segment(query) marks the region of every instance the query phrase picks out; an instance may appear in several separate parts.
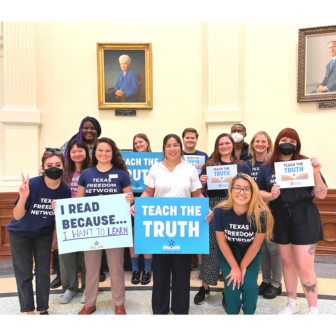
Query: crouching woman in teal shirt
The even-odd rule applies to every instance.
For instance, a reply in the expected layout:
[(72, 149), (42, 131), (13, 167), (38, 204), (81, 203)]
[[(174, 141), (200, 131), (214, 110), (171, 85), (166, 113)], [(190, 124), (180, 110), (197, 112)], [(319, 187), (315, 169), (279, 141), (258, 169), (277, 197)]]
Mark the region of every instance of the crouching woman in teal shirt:
[(274, 220), (269, 209), (260, 196), (258, 188), (252, 178), (245, 174), (238, 173), (229, 184), (228, 193), (228, 198), (221, 202), (215, 207), (214, 214), (214, 224), (218, 245), (217, 252), (223, 274), (225, 278), (225, 289), (226, 305), (225, 310), (227, 314), (239, 314), (242, 305), (244, 314), (254, 314), (257, 306), (258, 292), (258, 286), (257, 281), (261, 258), (261, 246), (264, 239), (269, 240), (272, 236)]

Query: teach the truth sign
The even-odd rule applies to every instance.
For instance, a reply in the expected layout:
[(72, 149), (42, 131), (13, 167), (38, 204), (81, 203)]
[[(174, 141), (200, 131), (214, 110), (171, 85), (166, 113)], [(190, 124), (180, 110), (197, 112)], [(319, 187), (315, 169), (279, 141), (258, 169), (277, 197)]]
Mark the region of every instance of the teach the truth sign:
[(163, 154), (158, 152), (121, 152), (123, 157), (126, 165), (131, 177), (132, 192), (137, 193), (142, 193), (146, 188), (144, 181), (149, 172), (150, 168), (156, 163), (162, 161)]
[(276, 181), (280, 188), (296, 188), (301, 187), (314, 186), (315, 184), (313, 169), (310, 159), (305, 159), (303, 160), (298, 160), (277, 162), (273, 165), (275, 166)]
[(125, 199), (125, 194), (120, 194), (116, 195), (111, 195), (90, 197), (76, 198), (57, 200), (55, 208), (57, 239), (60, 254), (80, 251), (84, 251), (132, 246), (132, 232), (131, 219), (129, 211), (130, 206)]
[(205, 218), (208, 214), (209, 210), (209, 203), (208, 198), (160, 198), (152, 197), (148, 198), (143, 197), (135, 199), (135, 209), (137, 212), (135, 215), (134, 240), (135, 252), (137, 254), (149, 253), (160, 254), (209, 254), (209, 225)]

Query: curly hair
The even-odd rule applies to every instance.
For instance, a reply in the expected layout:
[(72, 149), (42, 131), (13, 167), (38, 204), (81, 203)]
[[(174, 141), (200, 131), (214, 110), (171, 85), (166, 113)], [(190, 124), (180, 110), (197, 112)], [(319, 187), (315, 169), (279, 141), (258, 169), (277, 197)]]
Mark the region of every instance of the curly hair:
[(93, 148), (92, 159), (92, 166), (96, 166), (98, 163), (98, 161), (95, 154), (97, 148), (100, 143), (106, 143), (111, 147), (112, 151), (112, 158), (111, 163), (112, 163), (114, 167), (125, 170), (129, 175), (129, 171), (127, 169), (126, 165), (122, 156), (115, 142), (111, 139), (106, 137), (101, 137), (103, 138), (98, 139), (95, 144)]

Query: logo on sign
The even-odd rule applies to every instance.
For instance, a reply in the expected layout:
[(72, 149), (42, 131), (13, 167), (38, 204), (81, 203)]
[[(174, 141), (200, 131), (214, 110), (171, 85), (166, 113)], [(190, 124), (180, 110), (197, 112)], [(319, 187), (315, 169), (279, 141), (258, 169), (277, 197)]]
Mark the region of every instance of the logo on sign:
[(90, 246), (90, 249), (101, 248), (103, 248), (103, 245), (99, 245), (99, 242), (97, 241), (96, 240), (93, 244), (96, 246)]
[(163, 250), (180, 250), (180, 245), (174, 246), (175, 243), (176, 242), (171, 239), (169, 242), (168, 240), (169, 246), (165, 245), (163, 245)]

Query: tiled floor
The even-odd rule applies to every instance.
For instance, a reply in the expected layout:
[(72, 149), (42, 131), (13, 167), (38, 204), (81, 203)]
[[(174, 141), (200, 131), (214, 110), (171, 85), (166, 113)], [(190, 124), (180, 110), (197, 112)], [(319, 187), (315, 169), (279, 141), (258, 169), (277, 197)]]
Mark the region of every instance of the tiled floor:
[[(318, 278), (319, 294), (318, 306), (320, 314), (332, 315), (336, 315), (336, 264), (316, 264), (315, 267)], [(145, 315), (152, 314), (151, 305), (152, 283), (145, 286), (130, 284), (132, 272), (125, 272), (126, 296), (125, 305), (128, 315)], [(212, 287), (211, 297), (202, 305), (197, 306), (193, 303), (193, 299), (201, 282), (196, 277), (196, 273), (194, 270), (191, 274), (190, 314), (203, 314), (212, 315), (225, 314), (221, 304), (222, 299), (221, 288), (223, 288), (223, 283), (219, 282), (217, 287)], [(0, 276), (0, 315), (20, 315), (15, 279), (12, 274), (6, 273), (3, 269)], [(61, 293), (60, 288), (50, 292), (50, 303), (49, 314), (70, 315), (77, 314), (81, 309), (82, 305), (80, 302), (81, 293), (79, 293), (68, 305), (59, 304), (58, 299)], [(97, 301), (97, 311), (93, 314), (114, 314), (114, 306), (109, 289), (110, 282), (108, 273), (106, 273), (107, 277), (106, 281), (101, 283)], [(286, 297), (285, 288), (283, 284), (283, 294), (273, 300), (267, 300), (259, 295), (256, 315), (270, 315), (275, 314), (285, 306), (286, 302)], [(298, 292), (300, 293), (297, 301), (300, 308), (300, 313), (305, 315), (307, 308), (307, 302), (304, 297), (301, 285), (299, 285)], [(56, 275), (51, 275), (52, 280)]]

